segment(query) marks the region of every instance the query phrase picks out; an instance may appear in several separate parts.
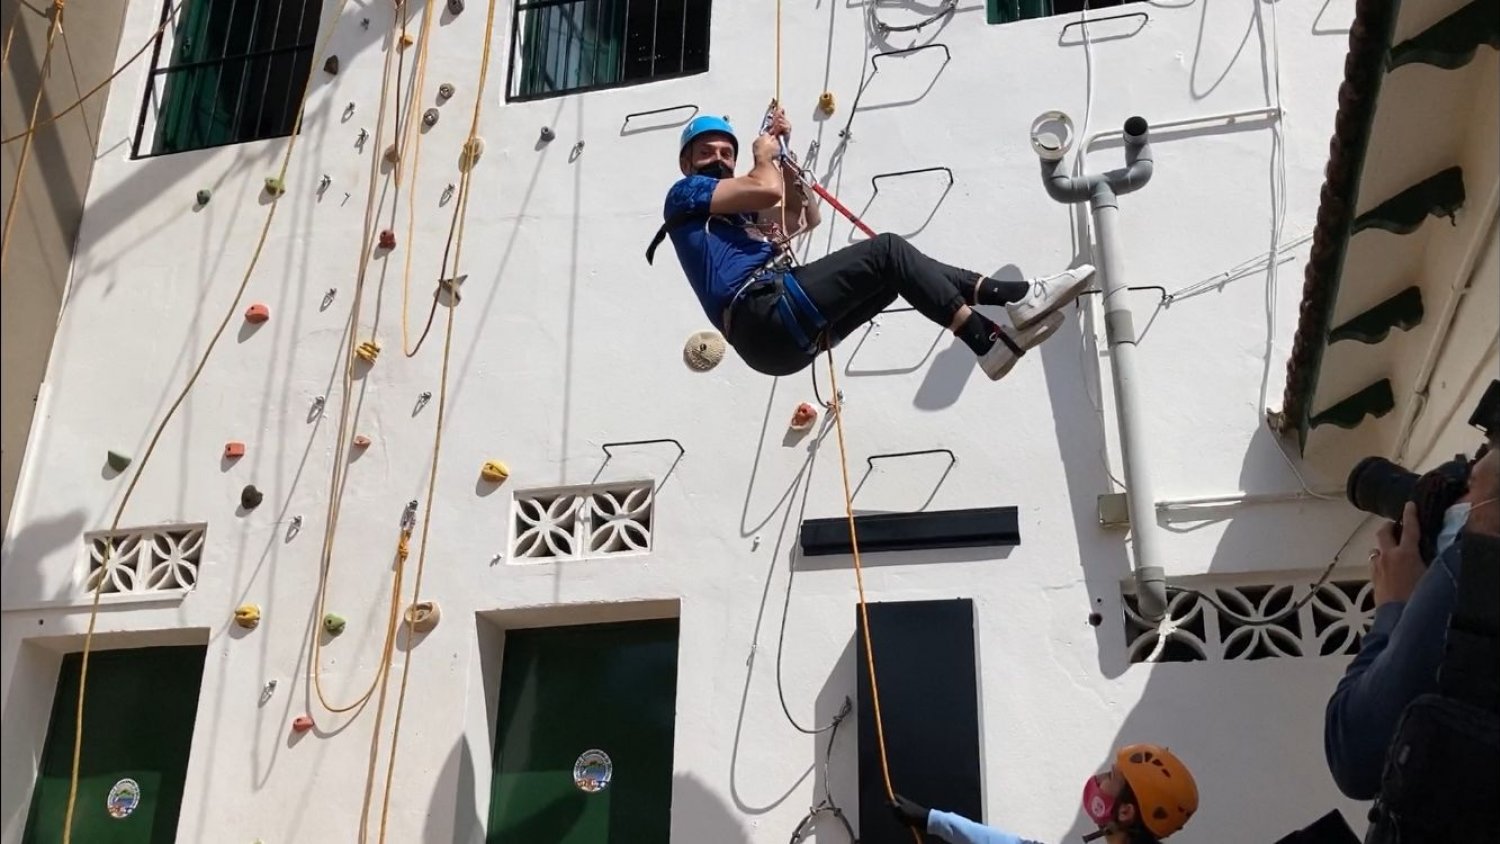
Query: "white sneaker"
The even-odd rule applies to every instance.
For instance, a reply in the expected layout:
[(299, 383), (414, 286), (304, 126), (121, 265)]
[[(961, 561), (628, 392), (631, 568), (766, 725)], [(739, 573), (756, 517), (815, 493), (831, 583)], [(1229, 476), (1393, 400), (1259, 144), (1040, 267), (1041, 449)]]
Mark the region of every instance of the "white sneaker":
[(1058, 310), (1078, 297), (1087, 286), (1095, 271), (1094, 266), (1085, 264), (1055, 275), (1030, 280), (1031, 290), (1027, 298), (1005, 305), (1012, 322), (1018, 330), (1023, 330)]
[(1061, 313), (1053, 311), (1028, 328), (1016, 330), (1009, 338), (1021, 350), (1019, 354), (1000, 338), (979, 360), (980, 367), (993, 380), (998, 380), (1010, 371), (1026, 351), (1038, 345), (1058, 330), (1066, 320)]

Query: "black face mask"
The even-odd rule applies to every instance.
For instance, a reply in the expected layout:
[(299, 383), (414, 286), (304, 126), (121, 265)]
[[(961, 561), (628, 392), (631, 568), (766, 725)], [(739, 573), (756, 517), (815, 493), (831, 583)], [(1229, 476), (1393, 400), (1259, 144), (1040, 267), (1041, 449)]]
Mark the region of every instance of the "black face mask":
[(695, 170), (696, 174), (710, 177), (716, 179), (721, 179), (732, 178), (733, 172), (729, 166), (720, 161), (714, 161), (700, 167)]

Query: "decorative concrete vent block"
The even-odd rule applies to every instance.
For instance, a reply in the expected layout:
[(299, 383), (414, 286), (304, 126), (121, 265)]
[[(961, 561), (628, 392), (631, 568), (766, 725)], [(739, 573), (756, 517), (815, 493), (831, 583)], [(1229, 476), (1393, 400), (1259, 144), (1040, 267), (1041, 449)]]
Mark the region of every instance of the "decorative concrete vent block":
[[(1197, 593), (1175, 592), (1168, 603), (1169, 630), (1156, 661), (1173, 662), (1250, 660), (1284, 657), (1313, 657), (1355, 654), (1373, 619), (1374, 601), (1370, 582), (1342, 577), (1323, 584), (1298, 610), (1269, 624), (1252, 625), (1227, 614)], [(1316, 581), (1318, 572), (1307, 576), (1288, 575), (1276, 582), (1256, 581), (1227, 584), (1216, 578), (1207, 583), (1173, 582), (1178, 587), (1194, 589), (1213, 596), (1223, 608), (1245, 619), (1261, 621), (1278, 617), (1307, 594), (1307, 585)], [(1158, 647), (1159, 631), (1140, 616), (1135, 594), (1123, 594), (1130, 662), (1146, 662)]]
[[(184, 593), (195, 588), (201, 564), (206, 532), (204, 523), (95, 532), (85, 535), (84, 540), (88, 556), (88, 574), (80, 591), (90, 595), (103, 579), (102, 594), (159, 596), (164, 593)], [(108, 563), (106, 576), (106, 554)]]
[(654, 521), (654, 485), (650, 480), (521, 491), (516, 493), (513, 506), (511, 556), (513, 562), (562, 560), (646, 553), (651, 552)]

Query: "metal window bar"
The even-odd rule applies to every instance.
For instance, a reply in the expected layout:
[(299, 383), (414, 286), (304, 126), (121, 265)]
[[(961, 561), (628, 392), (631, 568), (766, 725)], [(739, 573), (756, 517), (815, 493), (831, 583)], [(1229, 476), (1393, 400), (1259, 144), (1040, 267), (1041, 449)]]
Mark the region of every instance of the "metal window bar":
[[(287, 136), (294, 127), (297, 104), (293, 101), (310, 71), (323, 0), (231, 0), (222, 19), (214, 18), (216, 0), (189, 0), (189, 4), (202, 3), (201, 10), (184, 5), (179, 30), (185, 29), (190, 20), (202, 21), (202, 38), (216, 40), (218, 56), (161, 65), (164, 32), (156, 37), (146, 91), (139, 114), (131, 155), (137, 158)], [(226, 135), (207, 143), (200, 132), (210, 133), (228, 80), (234, 88), (234, 109)], [(191, 44), (193, 33), (177, 32), (173, 59), (214, 52)], [(183, 131), (188, 141), (179, 148), (163, 149), (164, 135), (172, 121), (186, 121)], [(191, 111), (197, 107), (196, 85), (212, 84), (213, 92), (207, 111), (198, 113), (206, 123), (200, 128)], [(157, 121), (151, 151), (143, 152), (141, 148), (154, 102)], [(170, 97), (159, 94), (176, 73), (189, 88)], [(242, 3), (251, 3), (249, 27), (236, 27), (236, 15)], [(289, 6), (297, 10), (296, 26), (283, 33), (282, 20)], [(256, 75), (260, 76), (261, 91), (258, 101), (248, 107), (246, 101)], [(281, 91), (279, 109), (268, 102), (274, 75)], [(173, 0), (165, 0), (162, 21), (170, 17)], [(263, 12), (273, 25), (260, 37)], [(214, 39), (214, 24), (219, 24), (220, 38)], [(247, 110), (252, 106), (256, 112), (252, 120)], [(273, 121), (265, 119), (269, 105)], [(197, 11), (203, 17), (194, 19), (190, 13)]]
[[(645, 0), (522, 0), (513, 6), (511, 60), (507, 73), (507, 101), (526, 101), (613, 88), (707, 72), (711, 8), (709, 0), (651, 0), (648, 7)], [(662, 30), (662, 23), (676, 23), (678, 40), (673, 59), (672, 29)]]

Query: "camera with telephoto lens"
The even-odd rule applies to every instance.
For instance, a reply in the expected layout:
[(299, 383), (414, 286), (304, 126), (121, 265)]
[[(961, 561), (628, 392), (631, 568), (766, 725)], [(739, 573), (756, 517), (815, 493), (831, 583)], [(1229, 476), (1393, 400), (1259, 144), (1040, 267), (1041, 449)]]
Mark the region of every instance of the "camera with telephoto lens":
[[(1418, 550), (1424, 562), (1430, 563), (1435, 553), (1436, 538), (1441, 530), (1445, 511), (1467, 492), (1469, 474), (1473, 465), (1490, 447), (1486, 444), (1471, 458), (1461, 455), (1420, 476), (1382, 457), (1374, 456), (1364, 458), (1353, 468), (1346, 483), (1346, 495), (1349, 502), (1358, 509), (1395, 522), (1395, 534), (1399, 540), (1404, 506), (1409, 501), (1416, 505), (1420, 536)], [(1500, 435), (1500, 380), (1493, 380), (1486, 390), (1468, 423), (1479, 429), (1491, 443)]]

